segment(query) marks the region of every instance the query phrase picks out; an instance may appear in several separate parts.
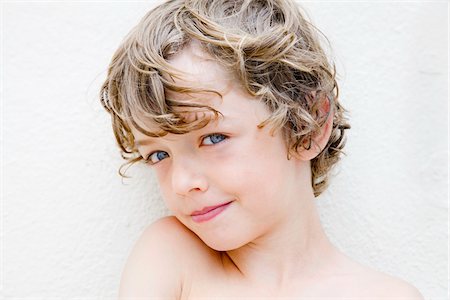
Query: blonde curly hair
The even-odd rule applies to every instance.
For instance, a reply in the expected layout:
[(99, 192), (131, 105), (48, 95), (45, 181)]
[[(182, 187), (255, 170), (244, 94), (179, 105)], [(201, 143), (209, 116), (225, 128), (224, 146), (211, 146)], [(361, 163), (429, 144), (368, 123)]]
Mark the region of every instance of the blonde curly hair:
[[(100, 96), (103, 106), (111, 115), (114, 134), (126, 162), (118, 171), (123, 176), (122, 168), (143, 159), (138, 152), (130, 126), (149, 136), (160, 137), (168, 133), (181, 134), (206, 126), (211, 119), (203, 118), (187, 121), (183, 114), (189, 111), (212, 111), (216, 117), (221, 113), (206, 105), (174, 100), (166, 97), (168, 91), (180, 93), (212, 92), (221, 96), (219, 92), (177, 85), (170, 78), (180, 78), (167, 60), (182, 49), (191, 41), (199, 41), (205, 51), (223, 67), (235, 74), (249, 94), (256, 96), (267, 105), (272, 115), (258, 126), (272, 125), (274, 130), (283, 129), (289, 152), (311, 147), (313, 138), (328, 118), (319, 112), (325, 101), (329, 101), (330, 109), (334, 114), (331, 136), (327, 144), (311, 162), (312, 186), (316, 197), (328, 186), (330, 168), (340, 159), (345, 142), (345, 130), (350, 128), (344, 115), (346, 111), (339, 102), (335, 67), (328, 59), (320, 44), (321, 32), (308, 21), (296, 3), (290, 0), (168, 0), (149, 11), (127, 36), (115, 53), (109, 66), (107, 77), (101, 89)], [(138, 125), (137, 121), (140, 116), (157, 124), (160, 131), (152, 132)]]

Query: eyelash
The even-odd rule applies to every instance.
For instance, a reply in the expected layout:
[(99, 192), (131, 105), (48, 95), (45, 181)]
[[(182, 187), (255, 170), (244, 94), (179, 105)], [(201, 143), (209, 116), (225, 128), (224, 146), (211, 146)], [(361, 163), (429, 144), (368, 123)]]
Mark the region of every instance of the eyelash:
[[(212, 146), (221, 143), (229, 138), (227, 135), (219, 133), (214, 133), (207, 135), (202, 138), (202, 143), (206, 138), (214, 136), (220, 136), (224, 138), (220, 141), (215, 143), (209, 144), (206, 145), (208, 146)], [(151, 160), (151, 156), (155, 154), (155, 153), (164, 152), (166, 151), (158, 151), (160, 150), (150, 153), (144, 160), (146, 164), (154, 165), (158, 163), (163, 160), (164, 159), (162, 159), (157, 162), (152, 162)]]

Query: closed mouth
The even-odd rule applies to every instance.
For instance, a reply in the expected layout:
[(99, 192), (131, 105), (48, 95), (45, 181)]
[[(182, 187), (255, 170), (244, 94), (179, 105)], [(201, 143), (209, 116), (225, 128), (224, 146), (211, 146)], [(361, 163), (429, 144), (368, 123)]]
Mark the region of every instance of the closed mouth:
[(206, 207), (201, 210), (197, 211), (195, 211), (190, 215), (192, 216), (196, 216), (205, 214), (219, 207), (224, 206), (232, 202), (233, 201), (229, 201), (229, 202), (224, 203), (214, 206), (210, 206)]
[(220, 214), (230, 206), (230, 204), (234, 201), (230, 201), (219, 205), (206, 207), (199, 211), (195, 211), (195, 212), (191, 214), (191, 217), (194, 222), (199, 223), (205, 222), (210, 220), (214, 218)]

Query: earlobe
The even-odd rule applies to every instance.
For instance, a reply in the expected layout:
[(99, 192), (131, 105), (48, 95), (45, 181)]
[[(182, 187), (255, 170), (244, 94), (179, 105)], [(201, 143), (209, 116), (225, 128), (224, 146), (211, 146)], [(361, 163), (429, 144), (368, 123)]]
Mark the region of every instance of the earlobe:
[(325, 101), (320, 110), (320, 113), (326, 116), (326, 120), (325, 122), (317, 133), (306, 140), (305, 144), (300, 147), (299, 148), (295, 156), (304, 161), (311, 160), (317, 156), (324, 149), (328, 142), (330, 138), (333, 126), (333, 122), (334, 112), (331, 105), (331, 101), (327, 98), (328, 101)]

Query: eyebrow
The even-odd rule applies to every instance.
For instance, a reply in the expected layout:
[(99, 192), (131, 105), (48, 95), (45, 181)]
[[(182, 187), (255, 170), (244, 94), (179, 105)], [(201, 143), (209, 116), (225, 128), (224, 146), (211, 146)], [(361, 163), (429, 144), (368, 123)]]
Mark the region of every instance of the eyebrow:
[(136, 140), (135, 142), (137, 147), (143, 146), (145, 145), (149, 145), (154, 143), (154, 141), (147, 139), (145, 140)]
[[(155, 143), (155, 141), (150, 139), (146, 139), (144, 140), (135, 140), (136, 145), (137, 147), (141, 146), (150, 145)], [(232, 123), (233, 118), (232, 118), (229, 117), (221, 119), (223, 118), (218, 119), (218, 123), (224, 125), (222, 124)], [(207, 127), (209, 125), (208, 123)]]

